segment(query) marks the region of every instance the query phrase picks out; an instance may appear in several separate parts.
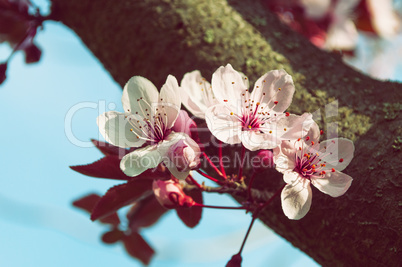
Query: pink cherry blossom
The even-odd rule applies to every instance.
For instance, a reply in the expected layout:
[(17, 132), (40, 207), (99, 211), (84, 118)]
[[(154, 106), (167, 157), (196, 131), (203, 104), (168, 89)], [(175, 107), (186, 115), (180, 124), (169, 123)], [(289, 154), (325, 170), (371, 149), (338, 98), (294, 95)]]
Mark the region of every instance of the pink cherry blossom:
[(312, 198), (311, 184), (324, 193), (334, 197), (338, 197), (344, 194), (350, 186), (353, 178), (340, 171), (344, 170), (353, 158), (354, 148), (353, 142), (344, 138), (336, 138), (319, 142), (320, 132), (318, 126), (314, 123), (305, 138), (294, 141), (282, 141), (281, 145), (274, 149), (274, 161), (276, 165), (276, 169), (283, 174), (284, 180), (287, 184), (284, 188), (281, 194), (282, 206), (285, 215), (290, 219), (298, 220), (304, 217), (310, 209)]
[(304, 114), (301, 116), (290, 114), (285, 111), (291, 103), (295, 89), (293, 83), (292, 77), (283, 70), (276, 70), (268, 72), (258, 79), (254, 86), (254, 90), (250, 93), (248, 89), (248, 78), (235, 71), (229, 63), (227, 66), (218, 68), (212, 77), (212, 89), (216, 98), (220, 103), (209, 108), (206, 112), (206, 120), (208, 128), (216, 138), (223, 142), (230, 144), (242, 143), (248, 149), (252, 151), (260, 149), (271, 149), (279, 145), (282, 140), (293, 140), (302, 136), (302, 132), (306, 133), (313, 122), (311, 114)]
[(193, 206), (195, 202), (191, 197), (186, 195), (183, 191), (182, 186), (176, 181), (171, 179), (166, 181), (160, 180), (153, 180), (153, 191), (156, 198), (161, 205), (167, 208), (185, 207), (189, 207)]

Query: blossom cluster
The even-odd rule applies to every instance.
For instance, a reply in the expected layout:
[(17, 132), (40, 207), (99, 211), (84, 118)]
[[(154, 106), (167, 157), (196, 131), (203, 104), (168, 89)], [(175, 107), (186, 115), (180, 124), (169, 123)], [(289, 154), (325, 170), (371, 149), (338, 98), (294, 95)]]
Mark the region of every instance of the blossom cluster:
[[(95, 145), (107, 156), (91, 165), (71, 167), (77, 171), (90, 176), (127, 180), (127, 183), (111, 188), (91, 210), (93, 220), (104, 218), (123, 206), (133, 204), (136, 221), (128, 224), (137, 226), (124, 233), (138, 232), (138, 223), (144, 220), (147, 226), (155, 222), (162, 212), (150, 223), (149, 216), (137, 211), (149, 208), (152, 203), (159, 203), (161, 207), (175, 210), (187, 226), (194, 227), (201, 217), (201, 208), (221, 208), (242, 209), (254, 213), (251, 225), (263, 208), (280, 195), (283, 212), (289, 219), (296, 220), (303, 218), (310, 209), (312, 201), (311, 183), (320, 191), (332, 197), (342, 196), (351, 185), (352, 178), (342, 172), (353, 158), (354, 148), (353, 142), (343, 137), (320, 141), (322, 133), (310, 112), (298, 115), (287, 111), (292, 102), (295, 89), (292, 77), (284, 70), (273, 70), (266, 73), (255, 82), (254, 88), (250, 91), (248, 78), (229, 64), (218, 68), (213, 74), (210, 84), (197, 70), (184, 75), (180, 85), (175, 77), (170, 74), (160, 91), (145, 77), (133, 76), (124, 87), (122, 98), (123, 112), (108, 111), (98, 117), (97, 122), (101, 134), (110, 145), (96, 141)], [(284, 185), (269, 199), (257, 197), (252, 188), (254, 177), (263, 171), (263, 165), (276, 168), (283, 175)], [(231, 193), (244, 196), (246, 200), (240, 207), (224, 207), (203, 205), (201, 192)], [(208, 156), (199, 140), (198, 127), (204, 119), (209, 132), (219, 141), (219, 164), (215, 165)], [(222, 159), (222, 144), (242, 146), (238, 174), (227, 174)], [(246, 151), (256, 152), (261, 164), (254, 167), (252, 173), (243, 173)], [(216, 183), (219, 187), (209, 187), (195, 181), (194, 172)], [(201, 169), (202, 160), (209, 162), (211, 169)], [(194, 120), (181, 108), (181, 104), (194, 115)], [(119, 232), (119, 240), (127, 240), (127, 235)], [(233, 258), (238, 263), (242, 248)], [(140, 258), (145, 264), (150, 258)], [(213, 169), (215, 174), (204, 172)], [(189, 214), (185, 209), (193, 209)], [(156, 208), (152, 206), (152, 215)]]

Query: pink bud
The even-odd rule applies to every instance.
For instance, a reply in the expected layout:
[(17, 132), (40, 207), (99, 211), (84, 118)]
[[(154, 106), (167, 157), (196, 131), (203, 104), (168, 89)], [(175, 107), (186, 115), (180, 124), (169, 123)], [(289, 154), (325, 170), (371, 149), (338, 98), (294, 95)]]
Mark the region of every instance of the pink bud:
[(185, 133), (195, 140), (198, 140), (197, 124), (191, 119), (186, 111), (182, 110), (180, 110), (179, 114), (172, 128), (173, 131), (177, 132), (181, 132)]
[(200, 162), (200, 149), (197, 143), (191, 138), (188, 137), (184, 140), (180, 140), (169, 149), (168, 154), (169, 158), (179, 171), (183, 172), (184, 171), (188, 171), (197, 168)]
[(259, 170), (263, 169), (272, 168), (274, 167), (273, 158), (273, 154), (271, 150), (260, 150), (257, 155), (253, 158), (253, 166), (255, 170)]
[(190, 207), (194, 205), (194, 200), (189, 196), (188, 196), (183, 192), (182, 187), (177, 181), (171, 180), (161, 181), (163, 180), (154, 180), (153, 185), (153, 191), (157, 200), (163, 206), (167, 208), (186, 207)]

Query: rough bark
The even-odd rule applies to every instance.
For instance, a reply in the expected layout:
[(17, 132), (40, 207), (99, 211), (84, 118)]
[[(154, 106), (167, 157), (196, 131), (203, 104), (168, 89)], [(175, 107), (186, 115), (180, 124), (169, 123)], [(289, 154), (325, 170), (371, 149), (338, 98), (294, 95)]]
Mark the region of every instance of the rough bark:
[[(159, 87), (170, 73), (180, 79), (184, 73), (198, 68), (208, 78), (217, 67), (229, 63), (246, 74), (253, 81), (268, 70), (283, 68), (294, 77), (297, 92), (290, 110), (295, 113), (313, 112), (321, 108), (320, 124), (330, 135), (333, 129), (327, 126), (330, 121), (338, 123), (339, 135), (354, 140), (356, 148), (355, 158), (345, 172), (355, 179), (347, 195), (334, 199), (313, 189), (313, 205), (307, 216), (299, 221), (288, 220), (282, 213), (279, 198), (260, 217), (264, 223), (325, 266), (398, 266), (402, 257), (400, 236), (402, 228), (401, 169), (401, 118), (399, 114), (402, 84), (374, 80), (344, 65), (338, 56), (321, 51), (277, 21), (275, 16), (265, 10), (259, 1), (225, 0), (137, 0), (118, 1), (106, 0), (52, 0), (54, 19), (59, 20), (75, 31), (118, 83), (122, 85), (133, 75), (141, 75), (150, 79)], [(282, 183), (282, 178), (276, 173), (267, 171), (259, 174), (254, 187), (272, 192)], [(325, 105), (335, 100), (339, 101), (338, 114), (325, 114)]]

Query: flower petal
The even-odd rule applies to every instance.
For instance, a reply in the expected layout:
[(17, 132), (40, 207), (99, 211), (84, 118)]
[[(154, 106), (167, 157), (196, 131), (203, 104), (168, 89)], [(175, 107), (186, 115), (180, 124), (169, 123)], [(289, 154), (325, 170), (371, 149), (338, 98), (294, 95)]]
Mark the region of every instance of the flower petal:
[[(273, 150), (274, 155), (273, 160), (274, 161), (276, 170), (282, 173), (285, 173), (285, 171), (293, 170), (295, 167), (295, 154), (289, 155), (287, 155), (283, 153), (280, 152), (282, 151), (286, 151), (278, 147)], [(283, 144), (285, 141), (282, 142), (282, 143)]]
[(307, 179), (306, 182), (299, 180), (292, 184), (287, 184), (282, 191), (281, 196), (282, 209), (283, 209), (285, 215), (290, 219), (294, 220), (298, 220), (302, 218), (306, 215), (310, 208), (312, 199), (312, 193), (311, 189), (310, 184)]
[(272, 135), (258, 132), (251, 130), (249, 131), (242, 131), (241, 137), (242, 143), (245, 147), (251, 151), (255, 151), (261, 149), (272, 149), (278, 146), (279, 140)]
[(206, 109), (213, 105), (218, 103), (213, 94), (211, 85), (202, 77), (200, 71), (196, 70), (185, 74), (181, 82), (180, 90), (180, 94), (183, 105), (194, 115), (200, 118), (205, 119), (205, 113)]
[(165, 165), (173, 176), (177, 178), (177, 179), (184, 180), (187, 178), (190, 172), (190, 170), (187, 170), (179, 171), (176, 166), (175, 166), (173, 162), (172, 162), (168, 159), (167, 158), (164, 162)]
[(230, 111), (225, 104), (220, 104), (210, 107), (206, 112), (206, 122), (209, 129), (214, 136), (219, 140), (225, 143), (232, 144), (236, 144), (241, 142), (240, 136), (241, 132), (241, 124), (235, 115), (230, 115)]
[(120, 163), (120, 167), (125, 174), (129, 176), (136, 176), (140, 174), (146, 170), (157, 167), (162, 160), (162, 157), (159, 152), (156, 145), (148, 146), (142, 148), (136, 149), (136, 150), (128, 154), (123, 157)]
[(296, 140), (304, 137), (308, 133), (312, 126), (315, 122), (312, 118), (312, 114), (308, 113), (304, 113), (304, 114), (300, 116), (291, 114), (290, 115), (279, 120), (276, 124), (277, 132), (278, 136), (282, 139), (289, 140)]
[[(263, 103), (267, 105), (269, 109), (275, 105), (272, 111), (281, 113), (285, 111), (291, 104), (295, 89), (292, 78), (285, 70), (274, 70), (265, 74), (256, 81), (251, 97), (254, 101)], [(273, 103), (277, 101), (277, 104)]]
[(135, 147), (140, 147), (145, 141), (138, 138), (136, 133), (131, 131), (132, 127), (126, 118), (126, 116), (130, 116), (132, 114), (126, 114), (113, 111), (108, 112), (104, 113), (97, 118), (97, 122), (100, 132), (106, 141), (116, 146), (124, 148)]
[[(152, 82), (145, 78), (140, 76), (134, 76), (128, 81), (124, 87), (123, 91), (122, 100), (123, 108), (125, 112), (135, 113), (135, 111), (138, 111), (140, 115), (144, 115), (142, 116), (146, 118), (145, 114), (142, 114), (142, 109), (150, 108), (149, 105), (154, 105), (158, 103), (158, 99), (159, 95), (157, 88), (153, 84)], [(145, 101), (137, 101), (142, 98)]]
[(246, 89), (244, 80), (246, 79), (240, 73), (233, 69), (233, 68), (229, 63), (224, 67), (222, 66), (217, 69), (212, 76), (212, 86), (213, 92), (217, 100), (222, 103), (228, 101), (233, 105), (237, 105), (241, 98), (241, 93)]
[(334, 168), (335, 170), (340, 171), (344, 170), (349, 164), (353, 158), (354, 154), (354, 145), (352, 141), (348, 139), (342, 138), (336, 138), (332, 139), (326, 140), (320, 143), (319, 156), (322, 161), (326, 164), (328, 169)]
[(342, 195), (347, 191), (351, 184), (353, 179), (348, 175), (345, 174), (341, 172), (335, 171), (337, 172), (328, 172), (325, 176), (325, 178), (319, 178), (311, 179), (311, 183), (318, 189), (322, 192), (329, 195), (333, 197), (338, 197)]
[(180, 110), (181, 106), (181, 101), (179, 93), (179, 88), (178, 83), (175, 77), (169, 74), (165, 83), (161, 89), (159, 102), (159, 106), (163, 106), (168, 120), (167, 123), (167, 128), (171, 128), (176, 120)]

